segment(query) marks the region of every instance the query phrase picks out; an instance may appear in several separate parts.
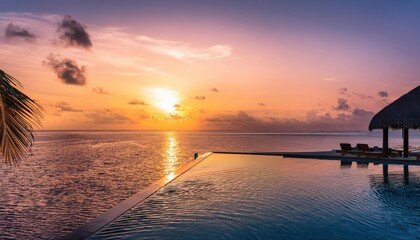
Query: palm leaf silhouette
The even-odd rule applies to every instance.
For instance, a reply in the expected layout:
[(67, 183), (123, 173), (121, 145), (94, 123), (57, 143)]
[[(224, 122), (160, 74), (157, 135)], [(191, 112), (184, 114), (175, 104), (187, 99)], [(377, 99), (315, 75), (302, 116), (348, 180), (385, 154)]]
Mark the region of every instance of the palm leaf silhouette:
[(40, 126), (42, 117), (42, 106), (19, 90), (22, 88), (22, 84), (16, 79), (0, 69), (0, 148), (4, 163), (9, 164), (15, 164), (30, 153), (30, 147), (32, 146), (34, 139), (32, 132), (33, 130), (33, 126)]

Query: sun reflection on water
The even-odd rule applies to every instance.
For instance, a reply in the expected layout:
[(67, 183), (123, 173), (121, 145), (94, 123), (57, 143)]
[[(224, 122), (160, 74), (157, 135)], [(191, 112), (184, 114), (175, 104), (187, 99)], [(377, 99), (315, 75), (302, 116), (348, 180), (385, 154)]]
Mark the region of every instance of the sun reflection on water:
[(174, 172), (178, 163), (177, 152), (178, 154), (178, 142), (176, 138), (176, 134), (171, 132), (169, 132), (168, 134), (167, 132), (167, 137), (166, 152), (165, 150), (166, 155), (165, 168), (165, 174), (168, 181), (172, 180), (175, 176)]

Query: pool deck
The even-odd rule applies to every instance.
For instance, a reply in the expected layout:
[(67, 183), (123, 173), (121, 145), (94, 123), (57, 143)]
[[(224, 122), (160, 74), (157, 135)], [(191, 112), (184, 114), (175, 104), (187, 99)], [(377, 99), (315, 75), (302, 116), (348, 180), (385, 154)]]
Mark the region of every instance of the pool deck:
[(386, 158), (366, 157), (347, 154), (342, 155), (341, 153), (336, 152), (336, 149), (331, 151), (327, 151), (305, 152), (215, 152), (213, 153), (226, 154), (243, 154), (260, 155), (281, 156), (289, 158), (301, 158), (310, 159), (333, 160), (337, 160), (354, 162), (365, 163), (383, 164), (398, 165), (420, 165), (420, 160), (416, 160), (416, 157), (402, 158), (404, 157), (396, 158)]

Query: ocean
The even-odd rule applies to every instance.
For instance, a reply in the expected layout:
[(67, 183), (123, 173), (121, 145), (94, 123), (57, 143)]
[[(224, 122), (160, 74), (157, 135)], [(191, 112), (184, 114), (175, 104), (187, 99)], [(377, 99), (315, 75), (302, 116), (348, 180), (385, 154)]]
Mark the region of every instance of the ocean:
[[(256, 133), (155, 132), (115, 131), (42, 131), (35, 134), (36, 141), (32, 149), (32, 155), (20, 162), (18, 166), (0, 165), (0, 239), (58, 239), (76, 228), (92, 220), (97, 216), (164, 176), (192, 160), (195, 152), (201, 154), (213, 151), (234, 151), (241, 152), (264, 151), (310, 151), (338, 149), (341, 142), (355, 143), (367, 143), (373, 146), (382, 146), (381, 131), (369, 132), (337, 133), (290, 133), (286, 134)], [(401, 132), (395, 131), (390, 135), (390, 146), (400, 148), (402, 144)], [(420, 131), (411, 131), (410, 146), (420, 147)]]

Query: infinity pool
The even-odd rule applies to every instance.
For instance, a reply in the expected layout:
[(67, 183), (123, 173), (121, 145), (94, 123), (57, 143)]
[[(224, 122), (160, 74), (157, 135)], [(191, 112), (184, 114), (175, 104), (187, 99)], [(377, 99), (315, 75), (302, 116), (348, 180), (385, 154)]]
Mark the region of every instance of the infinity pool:
[(90, 237), (90, 239), (420, 239), (420, 166), (410, 166), (408, 175), (403, 173), (403, 166), (389, 166), (388, 175), (383, 175), (383, 165), (363, 164), (341, 165), (340, 161), (303, 159), (290, 159), (274, 156), (213, 154), (110, 223)]

